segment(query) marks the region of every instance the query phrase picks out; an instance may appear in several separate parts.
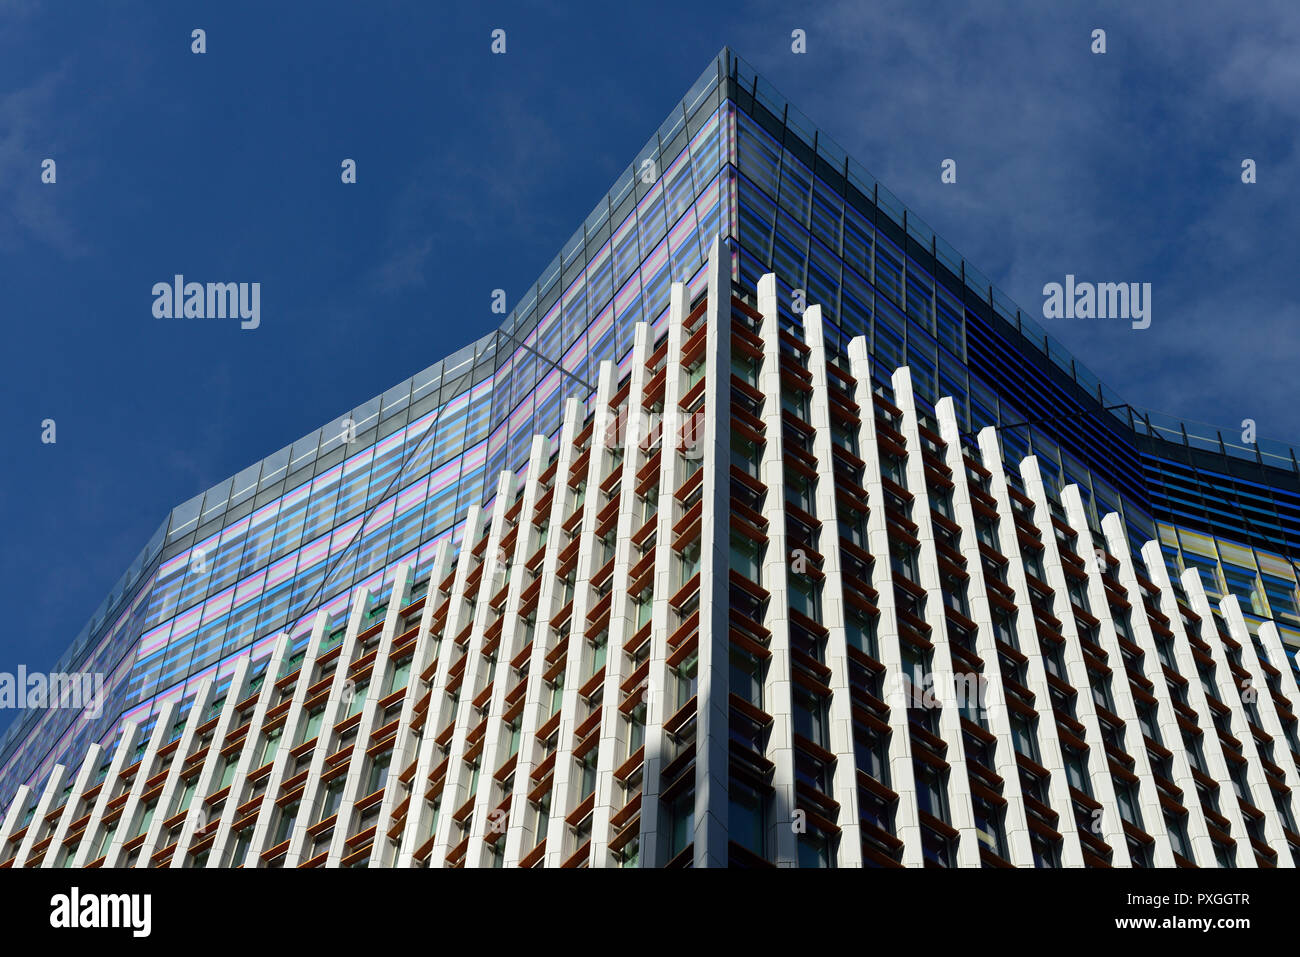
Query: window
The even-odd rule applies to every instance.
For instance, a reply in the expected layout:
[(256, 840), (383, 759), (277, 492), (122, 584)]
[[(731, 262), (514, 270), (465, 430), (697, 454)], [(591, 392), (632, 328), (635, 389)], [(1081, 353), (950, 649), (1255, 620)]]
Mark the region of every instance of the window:
[(1158, 706), (1156, 702), (1151, 702), (1136, 698), (1135, 703), (1139, 724), (1145, 736), (1158, 744), (1161, 742), (1157, 720)]
[(1026, 715), (1016, 711), (1009, 711), (1013, 744), (1018, 753), (1036, 762), (1040, 761), (1036, 737), (1036, 717)]
[(1053, 709), (1057, 712), (1065, 715), (1072, 719), (1077, 720), (1075, 703), (1076, 697), (1075, 693), (1066, 694), (1055, 686), (1049, 686), (1049, 696)]
[(848, 544), (865, 551), (867, 548), (867, 540), (868, 524), (866, 511), (848, 506), (842, 503), (837, 505), (839, 534)]
[(931, 494), (930, 500), (933, 508), (940, 514), (951, 521), (956, 521), (952, 501), (952, 493), (951, 489), (944, 489)]
[(223, 769), (222, 775), (218, 786), (218, 790), (228, 787), (232, 782), (238, 767), (239, 759), (237, 754), (228, 758)]
[(250, 825), (242, 829), (232, 847), (228, 866), (233, 867), (243, 866), (253, 837), (254, 827)]
[(693, 652), (675, 668), (670, 670), (675, 680), (676, 690), (676, 700), (675, 709), (681, 709), (698, 691), (698, 652)]
[(1264, 823), (1262, 814), (1256, 815), (1244, 812), (1243, 817), (1247, 833), (1251, 840), (1261, 845), (1268, 845), (1267, 836), (1264, 831)]
[(1116, 796), (1119, 812), (1123, 820), (1142, 830), (1143, 824), (1139, 808), (1137, 782), (1117, 777), (1114, 782)]
[(643, 699), (631, 711), (627, 717), (627, 746), (626, 757), (630, 757), (644, 744), (645, 734), (645, 724), (647, 708)]
[[(388, 777), (388, 773), (392, 757), (392, 750), (390, 749), (376, 756), (369, 777), (369, 785), (366, 793), (370, 794), (385, 787)], [(477, 767), (475, 772), (475, 786), (477, 783)]]
[(1041, 581), (1045, 580), (1045, 575), (1041, 558), (1041, 550), (1033, 549), (1024, 549), (1023, 554), (1024, 564), (1026, 572)]
[(631, 619), (634, 633), (646, 625), (651, 619), (653, 608), (653, 598), (652, 589), (647, 589), (643, 594), (632, 598), (633, 612)]
[(412, 657), (408, 656), (404, 658), (394, 666), (387, 685), (387, 693), (391, 694), (400, 689), (406, 687), (412, 665)]
[(789, 580), (790, 608), (815, 621), (821, 622), (821, 584), (819, 580), (792, 575)]
[(1048, 805), (1048, 775), (1039, 775), (1022, 766), (1018, 769), (1023, 794), (1036, 800), (1041, 804)]
[(1164, 813), (1166, 826), (1173, 849), (1177, 854), (1189, 860), (1193, 858), (1187, 831), (1187, 816), (1185, 812), (1175, 814), (1166, 809)]
[(1027, 662), (1013, 657), (1003, 652), (999, 652), (999, 661), (1004, 679), (1012, 681), (1022, 686), (1027, 685)]
[(875, 659), (879, 659), (877, 628), (877, 616), (857, 610), (851, 606), (846, 608), (846, 639), (849, 646), (865, 653)]
[(1164, 666), (1177, 671), (1176, 662), (1174, 655), (1172, 639), (1167, 636), (1160, 634), (1156, 634), (1155, 637), (1157, 647), (1158, 657), (1160, 661)]
[(1202, 744), (1202, 738), (1200, 734), (1189, 734), (1184, 732), (1183, 736), (1189, 762), (1194, 768), (1202, 773), (1206, 773), (1206, 766)]
[(742, 534), (733, 528), (730, 534), (731, 558), (731, 569), (755, 583), (761, 583), (761, 565), (765, 548), (762, 544)]
[(286, 676), (298, 670), (305, 656), (305, 648), (290, 656), (286, 661), (282, 671), (281, 677)]
[(827, 705), (821, 696), (795, 684), (792, 690), (793, 705), (794, 731), (820, 747), (827, 747)]
[(1064, 746), (1062, 749), (1067, 777), (1070, 785), (1090, 797), (1092, 796), (1090, 780), (1087, 771), (1087, 754), (1072, 746)]
[(669, 840), (669, 858), (677, 857), (692, 841), (694, 820), (694, 791), (692, 787), (673, 799), (667, 809)]
[(832, 843), (829, 837), (817, 827), (811, 825), (806, 832), (798, 836), (798, 863), (801, 868), (830, 868), (834, 865)]
[(997, 804), (978, 794), (973, 794), (972, 799), (975, 824), (979, 843), (990, 852), (1001, 857), (1005, 856), (1005, 839), (1003, 829), (1003, 821), (1005, 813), (1005, 805)]
[(94, 862), (108, 853), (108, 849), (113, 845), (113, 837), (117, 832), (117, 823), (115, 819), (114, 822), (104, 829), (99, 838), (99, 845), (95, 852)]
[(809, 404), (808, 395), (801, 390), (783, 388), (781, 392), (781, 404), (783, 409), (790, 412), (797, 417), (806, 421), (809, 417), (808, 408)]
[(298, 744), (302, 744), (317, 737), (324, 717), (324, 705), (315, 709), (309, 713), (307, 722), (304, 724), (302, 732), (299, 737)]
[(336, 813), (341, 805), (345, 782), (345, 775), (340, 775), (327, 782), (322, 802), (321, 812), (318, 818), (318, 823), (327, 819)]
[(906, 486), (904, 465), (903, 461), (899, 456), (885, 452), (880, 459), (882, 475), (900, 486)]
[(899, 539), (891, 539), (890, 545), (891, 555), (891, 565), (895, 573), (902, 576), (915, 583), (919, 580), (917, 569), (917, 549), (904, 543)]
[(197, 786), (198, 774), (196, 773), (184, 781), (182, 790), (179, 796), (174, 812), (176, 814), (186, 811), (189, 807)]
[(1100, 727), (1101, 736), (1105, 744), (1112, 750), (1122, 754), (1126, 752), (1125, 741), (1125, 730), (1123, 724), (1114, 724), (1099, 714), (1098, 718)]
[(957, 576), (945, 576), (941, 586), (943, 595), (944, 604), (964, 617), (969, 618), (970, 612), (967, 597), (967, 584), (965, 579)]
[(759, 464), (761, 452), (760, 444), (746, 439), (739, 432), (733, 431), (730, 438), (732, 464), (748, 475), (754, 478), (759, 478)]
[(596, 785), (598, 754), (599, 748), (593, 748), (579, 760), (579, 803), (584, 800), (593, 793)]
[(826, 795), (833, 794), (833, 766), (825, 763), (820, 759), (796, 747), (795, 752), (795, 775), (796, 781), (814, 790)]
[(1217, 786), (1209, 786), (1197, 779), (1196, 786), (1203, 807), (1217, 814), (1221, 814)]
[(328, 651), (341, 642), (346, 632), (346, 627), (339, 627), (330, 633), (321, 646), (321, 652)]
[(956, 866), (956, 843), (954, 839), (928, 826), (922, 826), (922, 848), (926, 867), (951, 868)]
[(1100, 707), (1113, 713), (1115, 708), (1111, 690), (1111, 680), (1109, 674), (1103, 674), (1089, 669), (1089, 676), (1092, 693), (1095, 703)]
[[(860, 807), (859, 812), (862, 821), (890, 834), (894, 832), (894, 820), (896, 808), (896, 802), (874, 792), (863, 789), (859, 794)], [(867, 840), (879, 851), (895, 861), (899, 859), (899, 851), (880, 841), (867, 828)], [(865, 866), (873, 866), (869, 861)]]
[(587, 672), (589, 678), (605, 666), (608, 646), (608, 631), (604, 630), (588, 643), (588, 650), (589, 662)]
[(623, 868), (635, 868), (639, 866), (639, 835), (630, 840), (616, 855), (619, 862), (619, 866)]
[(264, 738), (256, 766), (260, 767), (274, 759), (277, 747), (282, 734), (283, 726), (279, 725), (267, 732)]
[(299, 802), (295, 801), (279, 810), (277, 821), (273, 833), (273, 845), (278, 845), (289, 839), (300, 807)]
[(811, 514), (814, 510), (813, 493), (817, 481), (787, 468), (785, 472), (785, 488), (787, 501), (803, 511)]
[(1289, 796), (1284, 794), (1280, 794), (1269, 789), (1269, 793), (1272, 794), (1277, 811), (1284, 827), (1294, 833), (1296, 832), (1296, 824), (1289, 805)]
[(1086, 591), (1086, 587), (1084, 582), (1071, 576), (1067, 576), (1067, 587), (1070, 598), (1074, 605), (1086, 612), (1090, 613), (1090, 606)]
[(947, 772), (929, 764), (914, 761), (918, 805), (921, 810), (946, 822), (948, 818), (946, 786)]
[(1129, 609), (1117, 609), (1111, 608), (1113, 622), (1117, 633), (1122, 638), (1133, 644), (1133, 637), (1132, 633)]
[(832, 423), (832, 438), (834, 443), (856, 457), (859, 453), (857, 430), (835, 418)]
[(1060, 840), (1052, 839), (1032, 829), (1029, 831), (1031, 848), (1035, 867), (1040, 868), (1057, 868), (1061, 867), (1060, 858)]
[(996, 638), (1009, 646), (1018, 650), (1019, 648), (1015, 633), (1016, 611), (1005, 609), (999, 606), (993, 606), (994, 629)]
[(549, 829), (551, 795), (549, 790), (540, 800), (532, 804), (532, 823), (537, 845), (545, 840)]
[[(987, 730), (986, 709), (985, 704), (989, 701), (987, 680), (978, 672), (964, 672), (953, 676), (959, 711), (966, 719)], [(987, 766), (992, 768), (992, 762), (986, 762)]]
[[(468, 793), (472, 796), (476, 795), (480, 779), (481, 763), (481, 758), (477, 757), (472, 760), (465, 762), (464, 767), (469, 776), (469, 782), (467, 787)], [(391, 751), (386, 753), (385, 758), (391, 759)], [(458, 823), (456, 826), (461, 827), (468, 826)], [(380, 759), (376, 758), (376, 769)], [(387, 771), (385, 760), (385, 775)]]
[(890, 784), (888, 748), (890, 732), (878, 730), (873, 726), (855, 722), (853, 726), (853, 735), (855, 750), (855, 759), (858, 768), (886, 786)]
[(1289, 719), (1283, 718), (1283, 725), (1284, 733), (1292, 751), (1300, 753), (1300, 732), (1297, 731), (1300, 727), (1300, 722), (1293, 718)]
[(765, 801), (763, 795), (749, 785), (732, 778), (728, 788), (729, 807), (728, 834), (730, 839), (759, 857), (765, 857), (766, 817)]
[(1148, 749), (1149, 760), (1153, 775), (1167, 782), (1172, 782), (1173, 778), (1172, 763), (1172, 756), (1162, 756), (1153, 752)]
[[(1239, 763), (1229, 761), (1229, 775), (1238, 798), (1243, 799), (1251, 803), (1255, 803), (1247, 776), (1247, 763), (1243, 761)], [(1201, 764), (1196, 764), (1198, 770), (1202, 769)], [(1195, 740), (1200, 741), (1200, 736)]]
[(701, 553), (700, 539), (698, 539), (684, 547), (679, 556), (679, 570), (678, 587), (684, 586), (699, 573)]
[(730, 663), (730, 691), (757, 707), (762, 708), (763, 698), (763, 685), (766, 669), (766, 661), (733, 644), (729, 651)]
[(1044, 638), (1041, 642), (1045, 667), (1048, 672), (1056, 677), (1068, 682), (1064, 657), (1064, 643)]
[(1207, 665), (1197, 660), (1196, 665), (1202, 687), (1206, 694), (1213, 698), (1218, 698), (1218, 692), (1215, 683), (1215, 667), (1212, 663)]
[(752, 386), (757, 386), (759, 370), (761, 366), (761, 360), (753, 358), (737, 352), (733, 352), (732, 359), (732, 366), (734, 374), (744, 382)]
[(1212, 842), (1217, 865), (1222, 868), (1236, 868), (1235, 854), (1234, 850), (1216, 840)]
[(157, 806), (157, 798), (147, 804), (142, 810), (139, 816), (139, 821), (136, 831), (136, 836), (143, 834), (148, 830), (152, 822)]

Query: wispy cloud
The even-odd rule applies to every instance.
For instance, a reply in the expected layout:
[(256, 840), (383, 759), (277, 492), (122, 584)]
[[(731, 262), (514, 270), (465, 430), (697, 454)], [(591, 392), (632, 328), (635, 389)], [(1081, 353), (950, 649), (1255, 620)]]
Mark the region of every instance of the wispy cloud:
[[(1291, 3), (1224, 5), (1103, 3), (1087, 10), (1055, 5), (937, 3), (925, 6), (888, 0), (867, 5), (844, 1), (802, 11), (770, 3), (736, 48), (917, 213), (1032, 315), (1041, 316), (1042, 286), (1071, 272), (1085, 279), (1153, 282), (1154, 322), (1145, 332), (1098, 321), (1039, 321), (1107, 384), (1132, 403), (1202, 420), (1257, 418), (1261, 434), (1300, 440), (1300, 414), (1289, 382), (1300, 347), (1288, 268), (1300, 252), (1293, 193), (1300, 174), (1296, 135), (1300, 106), (1300, 20)], [(772, 31), (773, 21), (808, 30), (808, 54), (790, 54), (788, 32)], [(1247, 156), (1259, 163), (1259, 184), (1240, 183), (1240, 161)], [(950, 156), (958, 161), (958, 184), (940, 184), (940, 162)], [(1107, 31), (1107, 54), (1090, 53), (1090, 33), (1097, 26)]]
[(54, 122), (56, 100), (65, 79), (64, 69), (60, 68), (41, 75), (26, 87), (0, 96), (0, 249), (12, 250), (33, 241), (52, 247), (71, 259), (84, 255), (88, 249), (72, 220), (63, 210), (59, 201), (65, 194), (58, 184), (42, 184), (41, 179), (43, 158), (54, 158), (57, 164), (60, 141), (66, 139)]
[[(537, 197), (546, 187), (546, 171), (562, 157), (563, 145), (542, 117), (515, 100), (506, 100), (482, 117), (470, 139), (476, 141), (475, 152), (439, 150), (418, 161), (406, 174), (409, 182), (392, 207), (386, 242), (379, 261), (369, 272), (371, 284), (386, 294), (424, 285), (431, 277), (440, 251), (512, 237), (515, 242), (536, 237), (539, 229), (550, 222), (537, 215)], [(492, 163), (475, 161), (478, 155), (491, 155)]]

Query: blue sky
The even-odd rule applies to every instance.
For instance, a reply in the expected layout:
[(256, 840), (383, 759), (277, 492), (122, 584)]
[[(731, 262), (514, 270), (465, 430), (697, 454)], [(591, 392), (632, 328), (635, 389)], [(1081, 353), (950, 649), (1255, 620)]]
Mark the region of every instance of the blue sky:
[[(62, 652), (171, 508), (492, 329), (491, 289), (517, 296), (532, 282), (716, 52), (727, 43), (1028, 311), (1041, 308), (1043, 284), (1065, 278), (1152, 283), (1152, 328), (1083, 320), (1041, 323), (1120, 395), (1135, 404), (1227, 426), (1254, 417), (1261, 436), (1300, 441), (1293, 373), (1300, 355), (1292, 277), (1297, 260), (1300, 103), (1300, 13), (1291, 2), (1098, 4), (853, 2), (813, 4), (484, 4), (453, 12), (431, 3), (125, 3), (75, 6), (0, 0), (0, 277), (5, 335), (0, 385), (5, 461), (0, 476), (0, 595), (9, 620), (0, 637), (0, 670), (47, 667)], [(197, 281), (260, 281), (261, 328), (242, 332), (236, 322), (169, 322), (153, 318), (151, 287), (179, 272)], [(357, 159), (358, 184), (340, 184), (342, 158)], [(490, 31), (507, 30), (507, 55), (490, 55)], [(958, 183), (940, 184), (940, 162), (957, 159)], [(1107, 30), (1107, 54), (1088, 52), (1093, 28)], [(1240, 163), (1256, 159), (1259, 183), (1241, 184)], [(194, 27), (207, 30), (207, 54), (189, 52)], [(44, 158), (57, 160), (57, 184), (39, 182)], [(57, 421), (57, 444), (40, 443), (44, 418)], [(807, 54), (790, 52), (794, 28), (807, 31)]]

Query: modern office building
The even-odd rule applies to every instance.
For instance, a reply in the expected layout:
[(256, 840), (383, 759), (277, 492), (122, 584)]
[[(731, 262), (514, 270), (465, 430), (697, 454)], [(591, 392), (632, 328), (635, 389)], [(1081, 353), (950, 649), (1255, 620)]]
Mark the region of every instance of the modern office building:
[(721, 52), (499, 330), (174, 510), (54, 672), (106, 674), (103, 712), (30, 711), (0, 747), (0, 866), (1290, 866), (1300, 861), (1297, 560), (1300, 556), (1300, 466), (1287, 446), (1234, 444), (1213, 430), (1135, 409), (1115, 396), (730, 51)]

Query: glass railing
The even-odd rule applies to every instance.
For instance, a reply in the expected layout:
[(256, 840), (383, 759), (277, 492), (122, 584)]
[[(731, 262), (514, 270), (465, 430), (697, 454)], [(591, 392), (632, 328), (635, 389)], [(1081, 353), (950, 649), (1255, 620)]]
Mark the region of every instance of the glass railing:
[(1282, 442), (1258, 437), (1252, 442), (1245, 441), (1243, 429), (1224, 429), (1204, 423), (1180, 419), (1163, 413), (1133, 408), (1133, 426), (1139, 433), (1190, 447), (1252, 461), (1289, 471), (1297, 471), (1297, 457), (1294, 447)]
[[(724, 48), (725, 68), (734, 84), (753, 95), (757, 102), (779, 119), (784, 119), (787, 129), (839, 173), (901, 229), (963, 283), (1007, 325), (1017, 331), (1067, 377), (1124, 423), (1144, 434), (1246, 460), (1255, 461), (1294, 472), (1299, 471), (1294, 448), (1284, 443), (1261, 438), (1252, 444), (1229, 440), (1241, 430), (1230, 430), (1219, 439), (1221, 429), (1131, 407), (1104, 384), (1011, 299), (921, 220), (842, 148), (817, 127), (741, 58)], [(1140, 422), (1140, 417), (1149, 418), (1152, 428), (1149, 432)]]

